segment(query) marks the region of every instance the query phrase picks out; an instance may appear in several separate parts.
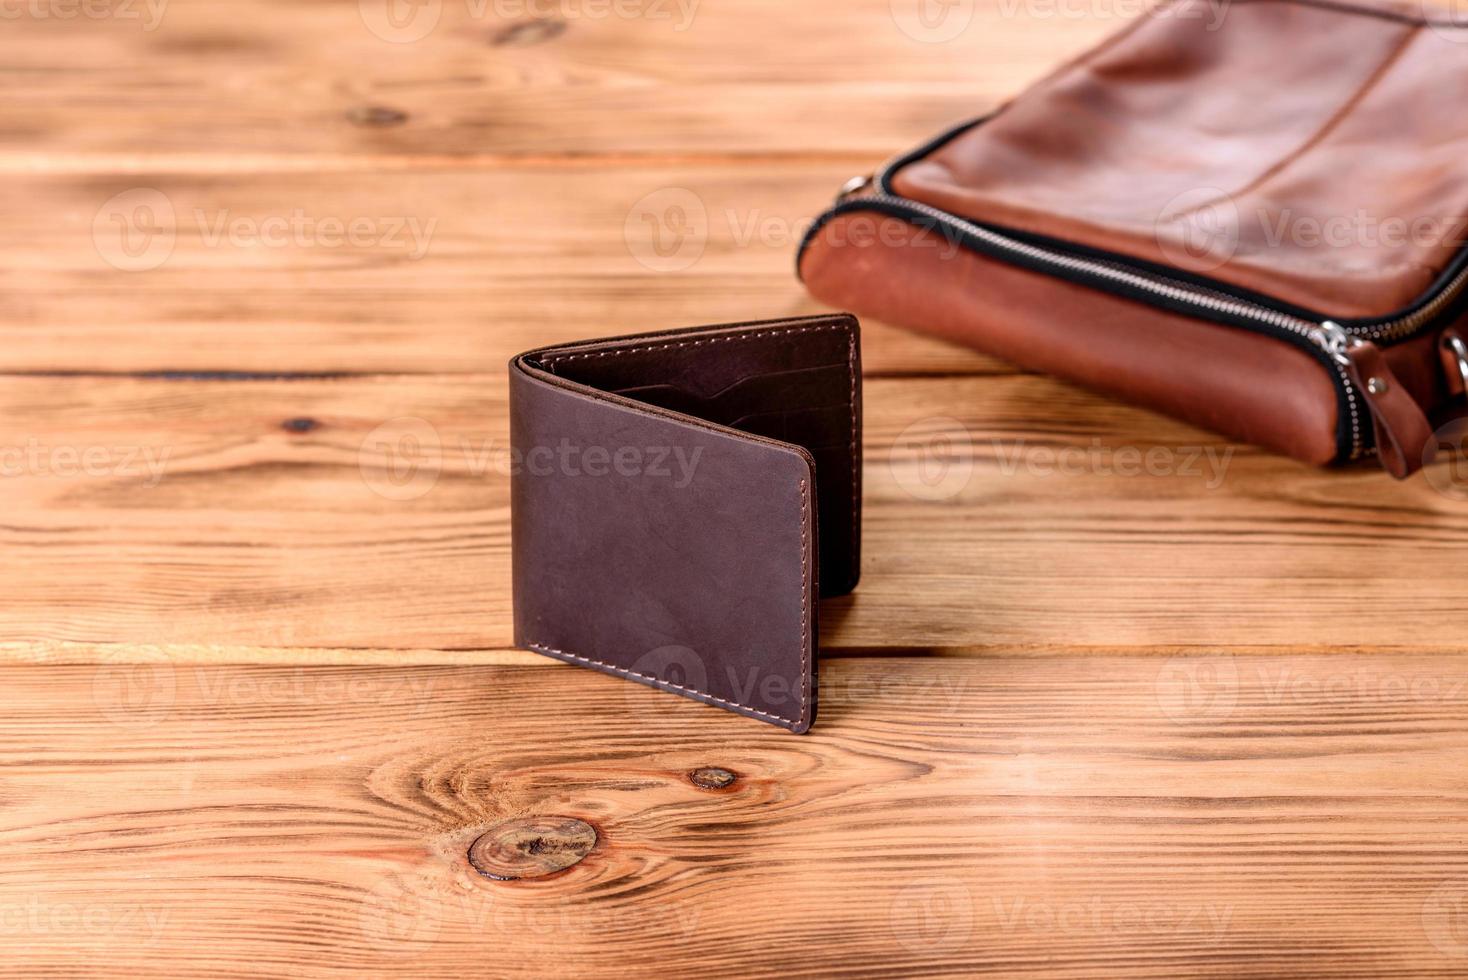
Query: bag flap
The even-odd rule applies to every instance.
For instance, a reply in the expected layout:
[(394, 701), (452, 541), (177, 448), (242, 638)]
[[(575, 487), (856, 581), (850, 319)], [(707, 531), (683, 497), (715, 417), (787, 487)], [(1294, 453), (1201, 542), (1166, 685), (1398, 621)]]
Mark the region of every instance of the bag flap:
[(1468, 24), (1427, 21), (1419, 7), (1351, 6), (1304, 0), (1179, 0), (1140, 18), (1114, 38), (1046, 79), (991, 117), (896, 170), (889, 180), (896, 193), (990, 225), (1177, 268), (1337, 319), (1382, 317), (1409, 308), (1432, 293), (1468, 243), (1468, 118), (1459, 96), (1468, 89)]

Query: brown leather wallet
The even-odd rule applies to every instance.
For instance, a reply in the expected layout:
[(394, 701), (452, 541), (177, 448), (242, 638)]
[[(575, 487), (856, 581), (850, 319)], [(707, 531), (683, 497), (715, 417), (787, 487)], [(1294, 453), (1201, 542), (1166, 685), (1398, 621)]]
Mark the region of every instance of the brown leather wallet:
[(859, 576), (861, 381), (858, 323), (848, 314), (706, 327), (546, 347), (514, 357), (509, 366), (515, 643), (525, 648), (714, 705), (800, 733), (810, 729), (816, 710), (817, 597), (851, 592)]
[(1432, 428), (1468, 413), (1468, 113), (1452, 94), (1468, 89), (1468, 22), (1418, 2), (1303, 0), (1166, 0), (1101, 45), (1059, 69), (988, 117), (944, 133), (849, 187), (802, 244), (798, 270), (813, 295), (832, 306), (944, 336), (1317, 465), (1375, 455), (1398, 478), (1422, 466), (1437, 445)]

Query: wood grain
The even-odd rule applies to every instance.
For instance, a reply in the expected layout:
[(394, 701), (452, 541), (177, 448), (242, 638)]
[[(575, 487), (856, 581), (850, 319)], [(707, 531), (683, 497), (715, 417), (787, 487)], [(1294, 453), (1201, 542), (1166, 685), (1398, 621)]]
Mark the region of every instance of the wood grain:
[(1316, 472), (937, 342), (866, 322), (865, 569), (857, 594), (822, 605), (821, 721), (805, 738), (510, 648), (504, 362), (515, 352), (554, 341), (816, 311), (791, 274), (795, 240), (843, 181), (954, 122), (987, 111), (1140, 11), (1128, 2), (867, 0), (683, 4), (660, 0), (428, 0), (397, 6), (397, 36), (378, 1), (29, 0), (0, 10), (0, 223), (0, 892), (0, 973), (21, 976), (544, 976), (1459, 977), (1468, 975), (1468, 716), (1460, 622), (1468, 518), (1429, 478), (1396, 486), (1374, 469)]
[[(831, 650), (1226, 650), (1344, 646), (1455, 650), (1468, 531), (1459, 503), (1423, 479), (1398, 486), (1370, 467), (1330, 473), (1229, 444), (1190, 427), (1035, 376), (869, 379), (866, 388), (865, 580), (854, 596), (823, 604), (822, 638)], [(477, 651), (510, 647), (507, 420), (501, 376), (450, 375), (244, 380), (137, 378), (9, 378), (0, 385), (0, 465), (9, 466), (0, 539), (13, 559), (1, 572), (0, 641), (177, 644), (192, 659), (202, 647), (291, 647)], [(422, 467), (422, 482), (394, 481), (395, 466)], [(397, 450), (421, 426), (428, 430), (414, 454)]]
[[(681, 699), (564, 666), (425, 669), (78, 667), (0, 669), (9, 707), (0, 720), (0, 845), (6, 856), (0, 891), (9, 941), (32, 972), (104, 961), (108, 972), (291, 976), (386, 970), (423, 975), (563, 976), (641, 971), (652, 975), (1177, 977), (1456, 977), (1464, 973), (1463, 907), (1468, 675), (1455, 657), (1345, 656), (1160, 659), (1125, 657), (825, 660), (821, 734), (799, 739)], [(597, 828), (595, 848), (561, 873), (529, 880), (490, 881), (466, 860), (470, 843), (489, 828), (575, 818)], [(736, 781), (715, 791), (692, 784), (691, 769), (725, 767)]]
[[(0, 41), (0, 78), (10, 93), (0, 134), (0, 166), (11, 172), (44, 169), (142, 170), (193, 165), (248, 174), (262, 168), (481, 164), (526, 156), (580, 159), (599, 154), (685, 158), (785, 156), (865, 161), (882, 158), (958, 120), (979, 114), (1114, 29), (1137, 8), (1122, 3), (1096, 17), (1056, 3), (964, 4), (936, 34), (908, 32), (921, 6), (908, 0), (850, 0), (839, 5), (748, 0), (735, 4), (680, 0), (444, 0), (399, 6), (401, 33), (388, 29), (385, 0), (324, 0), (304, 5), (257, 0), (133, 0), (111, 17), (10, 17)], [(401, 44), (375, 35), (368, 22), (397, 39), (430, 30), (419, 40)]]
[[(725, 164), (698, 168), (622, 166), (566, 171), (532, 168), (354, 175), (324, 173), (253, 176), (186, 174), (27, 176), (0, 182), (0, 215), (13, 245), (0, 266), (0, 314), (7, 322), (0, 371), (501, 372), (510, 356), (540, 344), (682, 326), (819, 312), (793, 275), (796, 247), (805, 228), (830, 202), (850, 168), (811, 163), (749, 168)], [(868, 323), (864, 347), (868, 370), (883, 374), (1011, 371), (998, 362), (928, 338)]]

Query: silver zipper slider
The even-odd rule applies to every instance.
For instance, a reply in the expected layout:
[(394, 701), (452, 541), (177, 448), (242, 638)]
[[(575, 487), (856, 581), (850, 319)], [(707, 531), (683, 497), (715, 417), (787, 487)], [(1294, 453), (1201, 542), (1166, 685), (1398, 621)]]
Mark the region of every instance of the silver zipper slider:
[(1334, 321), (1326, 320), (1310, 333), (1311, 339), (1331, 355), (1336, 362), (1344, 366), (1350, 366), (1349, 350), (1365, 343), (1361, 339), (1348, 334), (1340, 324)]

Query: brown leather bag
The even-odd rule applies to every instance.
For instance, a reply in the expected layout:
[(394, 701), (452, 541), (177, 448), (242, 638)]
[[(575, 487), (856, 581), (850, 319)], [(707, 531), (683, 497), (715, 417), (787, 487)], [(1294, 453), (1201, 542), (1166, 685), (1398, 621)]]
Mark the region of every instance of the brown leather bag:
[(1437, 446), (1432, 427), (1464, 414), (1468, 361), (1468, 135), (1468, 24), (1428, 18), (1421, 7), (1297, 0), (1178, 0), (1140, 18), (1107, 42), (1065, 66), (987, 118), (951, 131), (847, 187), (802, 243), (798, 269), (813, 296), (836, 307), (940, 335), (1317, 465), (1375, 455), (1398, 478), (1419, 469)]

